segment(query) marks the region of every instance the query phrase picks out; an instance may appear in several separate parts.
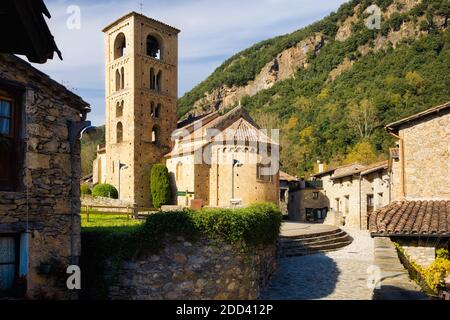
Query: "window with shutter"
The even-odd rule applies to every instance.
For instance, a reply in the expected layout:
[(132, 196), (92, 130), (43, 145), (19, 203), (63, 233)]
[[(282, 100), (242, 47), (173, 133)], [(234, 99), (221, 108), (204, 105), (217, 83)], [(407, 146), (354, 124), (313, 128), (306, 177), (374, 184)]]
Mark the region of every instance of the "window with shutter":
[(17, 184), (17, 170), (19, 158), (20, 144), (19, 134), (20, 118), (19, 105), (17, 95), (13, 92), (9, 92), (0, 86), (0, 169), (0, 191), (14, 191)]

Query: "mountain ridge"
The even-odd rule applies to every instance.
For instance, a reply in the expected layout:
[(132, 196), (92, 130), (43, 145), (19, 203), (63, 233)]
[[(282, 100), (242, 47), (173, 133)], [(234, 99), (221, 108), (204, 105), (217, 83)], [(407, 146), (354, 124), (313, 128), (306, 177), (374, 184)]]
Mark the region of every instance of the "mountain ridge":
[[(224, 110), (241, 102), (258, 122), (282, 129), (282, 144), (289, 147), (281, 155), (284, 170), (292, 174), (304, 175), (312, 172), (317, 159), (330, 163), (343, 163), (350, 160), (363, 150), (369, 152), (371, 161), (385, 157), (393, 141), (384, 134), (382, 127), (388, 122), (450, 100), (448, 73), (450, 63), (448, 27), (449, 3), (444, 0), (380, 0), (376, 1), (354, 0), (342, 5), (337, 12), (307, 27), (290, 34), (263, 41), (235, 55), (226, 61), (208, 78), (179, 100), (179, 115), (200, 114), (216, 110)], [(352, 127), (352, 120), (359, 120), (356, 110), (362, 106), (373, 113), (374, 128), (360, 135)], [(365, 27), (365, 21), (369, 16), (365, 11), (373, 2), (380, 7), (382, 14), (381, 29), (371, 30)], [(370, 84), (370, 78), (378, 82), (376, 87)]]

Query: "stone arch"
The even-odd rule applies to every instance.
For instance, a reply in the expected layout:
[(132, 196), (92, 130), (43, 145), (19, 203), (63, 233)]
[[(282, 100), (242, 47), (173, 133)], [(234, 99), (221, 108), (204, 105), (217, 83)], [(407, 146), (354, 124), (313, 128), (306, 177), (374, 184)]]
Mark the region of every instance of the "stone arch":
[(116, 128), (116, 142), (118, 143), (122, 143), (123, 141), (123, 126), (122, 122), (118, 122)]
[(114, 60), (124, 56), (125, 54), (126, 56), (126, 38), (124, 34), (125, 33), (120, 32), (116, 37), (114, 43)]
[(146, 43), (146, 55), (151, 57), (155, 59), (162, 60), (163, 54), (163, 43), (162, 39), (158, 36), (151, 34), (147, 36)]

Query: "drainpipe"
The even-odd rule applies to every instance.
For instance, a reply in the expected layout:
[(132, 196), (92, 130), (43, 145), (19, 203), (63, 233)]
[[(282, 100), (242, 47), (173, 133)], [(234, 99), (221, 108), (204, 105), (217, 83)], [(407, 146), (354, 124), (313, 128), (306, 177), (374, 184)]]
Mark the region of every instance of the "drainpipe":
[(360, 230), (362, 230), (362, 197), (362, 178), (360, 173), (359, 178), (359, 214)]
[(404, 140), (398, 135), (394, 133), (388, 129), (389, 134), (390, 134), (399, 140), (399, 154), (401, 171), (400, 176), (400, 194), (402, 198), (406, 198), (405, 177), (405, 172), (404, 151)]
[(75, 239), (74, 224), (75, 214), (73, 206), (73, 198), (74, 186), (78, 184), (79, 186), (79, 181), (72, 181), (76, 175), (74, 165), (75, 152), (75, 148), (85, 134), (92, 140), (97, 139), (99, 132), (97, 128), (91, 125), (91, 121), (86, 121), (86, 115), (85, 111), (82, 115), (80, 122), (68, 121), (70, 151), (71, 158), (71, 184), (69, 197), (70, 209), (71, 214), (70, 215), (71, 219), (70, 244), (71, 248), (70, 252), (71, 258), (71, 264), (74, 265), (76, 261), (75, 260)]

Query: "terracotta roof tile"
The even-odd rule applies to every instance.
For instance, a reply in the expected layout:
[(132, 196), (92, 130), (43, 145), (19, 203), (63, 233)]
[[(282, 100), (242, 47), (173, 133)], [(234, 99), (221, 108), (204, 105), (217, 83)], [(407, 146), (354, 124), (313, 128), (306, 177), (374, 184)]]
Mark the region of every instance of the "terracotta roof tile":
[(372, 234), (379, 235), (419, 235), (450, 236), (450, 200), (420, 201), (408, 201), (398, 201), (372, 213), (369, 217), (369, 229)]

